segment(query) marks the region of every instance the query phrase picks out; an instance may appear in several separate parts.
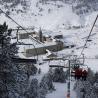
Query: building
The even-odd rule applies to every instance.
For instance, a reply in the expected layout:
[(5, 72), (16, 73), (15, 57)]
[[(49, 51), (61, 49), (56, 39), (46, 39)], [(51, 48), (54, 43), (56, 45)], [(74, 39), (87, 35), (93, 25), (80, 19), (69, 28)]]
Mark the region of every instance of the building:
[(63, 49), (63, 43), (61, 42), (53, 42), (51, 43), (52, 42), (48, 43), (46, 45), (46, 43), (43, 45), (36, 45), (34, 49), (34, 47), (30, 47), (25, 49), (24, 54), (26, 57), (30, 57), (38, 55), (45, 54), (46, 53), (46, 49), (47, 49), (53, 52), (59, 51)]

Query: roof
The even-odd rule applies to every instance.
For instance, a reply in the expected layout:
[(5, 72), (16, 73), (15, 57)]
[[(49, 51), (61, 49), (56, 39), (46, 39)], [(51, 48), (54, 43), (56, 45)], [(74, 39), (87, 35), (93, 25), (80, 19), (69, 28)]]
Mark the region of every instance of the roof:
[(20, 58), (16, 58), (18, 57), (14, 58), (16, 57), (12, 58), (12, 61), (16, 63), (31, 63), (36, 64), (37, 60), (36, 59), (32, 59)]

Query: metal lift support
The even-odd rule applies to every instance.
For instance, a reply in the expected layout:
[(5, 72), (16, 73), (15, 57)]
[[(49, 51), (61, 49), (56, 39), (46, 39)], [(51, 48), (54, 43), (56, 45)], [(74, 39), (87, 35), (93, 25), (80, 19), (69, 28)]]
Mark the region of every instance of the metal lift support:
[(67, 96), (65, 97), (70, 98), (70, 85), (71, 77), (70, 79), (71, 73), (71, 65), (70, 61), (72, 60), (68, 59), (65, 59), (63, 60), (68, 60), (68, 67), (55, 65), (52, 65), (48, 66), (52, 68), (52, 67), (63, 68), (68, 68), (69, 77), (68, 79), (68, 83), (67, 86), (68, 84), (67, 89)]
[[(62, 60), (65, 61), (65, 60), (68, 60), (68, 67), (67, 66), (51, 65), (49, 67), (53, 68), (52, 67), (56, 67), (56, 68), (68, 68), (68, 74), (69, 74), (69, 78), (68, 78), (68, 84), (67, 84), (67, 95), (66, 98), (70, 98), (70, 96), (71, 94), (70, 94), (71, 92), (70, 93), (71, 69), (73, 67), (73, 65), (75, 65), (78, 64), (79, 66), (84, 66), (85, 58), (84, 58), (84, 54), (82, 54), (83, 55), (83, 58), (77, 58), (77, 56), (76, 55), (73, 55), (73, 57), (75, 57), (75, 58), (71, 58), (69, 57), (68, 59), (65, 58), (53, 58), (53, 59), (46, 59), (46, 61), (52, 61), (52, 60)], [(79, 62), (77, 63), (76, 60), (83, 59), (83, 63)], [(72, 56), (72, 55), (71, 55)]]

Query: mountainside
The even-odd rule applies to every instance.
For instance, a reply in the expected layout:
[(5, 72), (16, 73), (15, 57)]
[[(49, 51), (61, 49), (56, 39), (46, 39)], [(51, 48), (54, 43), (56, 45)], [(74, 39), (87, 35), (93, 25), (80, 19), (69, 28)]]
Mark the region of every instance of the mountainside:
[[(86, 4), (89, 1), (88, 5), (89, 4), (91, 4), (93, 9), (93, 4), (96, 4), (97, 6), (97, 1), (95, 0), (94, 1), (86, 0), (81, 1), (79, 0), (54, 0), (19, 0), (19, 1), (16, 6), (12, 7), (10, 7), (10, 9), (5, 8), (4, 5), (6, 5), (6, 4), (10, 6), (10, 5), (15, 3), (15, 0), (12, 1), (14, 2), (2, 1), (3, 5), (0, 6), (5, 12), (9, 10), (9, 16), (11, 16), (16, 22), (22, 26), (27, 28), (28, 27), (34, 27), (38, 29), (41, 27), (44, 31), (45, 28), (46, 32), (47, 33), (51, 33), (49, 34), (54, 35), (58, 33), (61, 34), (63, 34), (65, 38), (64, 40), (68, 40), (73, 42), (74, 43), (79, 47), (83, 46), (85, 40), (82, 39), (82, 37), (88, 36), (89, 33), (92, 25), (93, 24), (95, 19), (98, 12), (96, 11), (91, 12), (93, 13), (89, 13), (78, 15), (73, 11), (73, 9), (72, 5)], [(94, 51), (97, 49), (97, 30), (97, 25), (98, 23), (96, 23), (96, 27), (94, 29), (92, 33), (96, 33), (96, 36), (94, 36), (94, 38), (96, 37), (95, 43), (94, 41), (93, 45), (91, 42), (90, 46), (92, 46), (93, 50), (92, 48), (89, 52), (88, 49), (85, 54), (89, 55), (88, 56), (93, 55), (93, 57), (98, 54), (98, 53), (93, 52), (90, 53), (90, 51)], [(14, 28), (15, 28), (18, 26), (2, 13), (0, 16), (0, 23), (3, 23), (5, 20), (9, 26), (9, 27)], [(24, 5), (20, 2), (24, 2), (26, 4), (25, 8), (27, 9), (24, 9)], [(66, 37), (67, 35), (68, 37), (68, 38)], [(96, 5), (95, 7), (97, 7)], [(90, 54), (92, 53), (92, 55)]]
[[(98, 6), (97, 0), (81, 0), (83, 1), (79, 0), (4, 0), (0, 1), (0, 8), (14, 19), (20, 24), (25, 27), (34, 27), (32, 26), (38, 27), (42, 27), (44, 29), (52, 29), (50, 30), (62, 28), (65, 29), (69, 29), (73, 26), (80, 26), (80, 27), (85, 25), (85, 23), (86, 23), (86, 25), (89, 20), (86, 22), (87, 16), (88, 15), (92, 13), (90, 12), (96, 11), (98, 9), (97, 4)], [(11, 27), (16, 27), (16, 24), (14, 23), (10, 20), (0, 11), (1, 15), (0, 16), (1, 20), (0, 21), (1, 23), (7, 20), (7, 22), (10, 26)]]
[[(72, 7), (73, 12), (74, 12), (79, 15), (82, 14), (88, 13), (93, 11), (97, 11), (98, 9), (98, 1), (96, 0), (81, 0), (83, 1), (79, 0), (37, 0), (36, 6), (37, 7), (38, 7), (38, 3), (46, 4), (50, 2), (55, 2), (55, 3), (59, 1), (64, 3), (67, 4), (71, 5)], [(31, 1), (35, 2), (36, 0), (1, 0), (0, 3), (8, 12), (15, 10), (16, 10), (18, 14), (19, 9), (15, 9), (15, 7), (21, 5), (22, 7), (22, 9), (20, 9), (21, 11), (22, 12), (26, 10), (28, 6), (29, 8), (29, 5), (28, 5)], [(59, 7), (63, 6), (61, 5), (62, 6), (57, 6)]]
[[(91, 35), (88, 39), (88, 36), (93, 24), (98, 13), (98, 1), (96, 0), (0, 0), (0, 16), (1, 36), (0, 34), (1, 40), (1, 54), (3, 54), (2, 50), (3, 51), (4, 51), (5, 56), (4, 56), (0, 58), (4, 61), (4, 66), (6, 62), (8, 61), (2, 58), (6, 56), (8, 58), (8, 54), (10, 49), (10, 45), (9, 45), (4, 38), (9, 40), (7, 41), (11, 41), (11, 44), (16, 41), (16, 37), (18, 42), (14, 44), (16, 45), (17, 43), (18, 51), (17, 49), (18, 53), (15, 57), (18, 55), (19, 57), (24, 59), (25, 61), (30, 61), (27, 59), (37, 59), (37, 64), (33, 64), (33, 65), (28, 63), (24, 64), (24, 62), (18, 65), (17, 68), (13, 66), (9, 67), (8, 74), (11, 69), (12, 71), (12, 75), (15, 76), (16, 82), (16, 84), (12, 83), (5, 87), (7, 93), (8, 91), (9, 93), (9, 98), (64, 98), (69, 95), (69, 84), (68, 80), (69, 80), (68, 76), (69, 72), (65, 68), (63, 72), (63, 66), (66, 68), (70, 68), (66, 65), (69, 65), (68, 61), (72, 59), (71, 56), (75, 55), (75, 59), (76, 57), (75, 63), (71, 64), (76, 66), (79, 62), (80, 67), (84, 70), (88, 70), (90, 67), (94, 72), (98, 72), (98, 19), (91, 33)], [(80, 79), (77, 83), (72, 76), (71, 78), (70, 85), (71, 98), (80, 98), (78, 97), (85, 98), (98, 98), (98, 94), (96, 92), (98, 92), (98, 87), (90, 86), (91, 84), (87, 82), (84, 86), (84, 83), (80, 81), (82, 80)], [(18, 30), (14, 32), (14, 28), (16, 28), (19, 26), (17, 24), (24, 28), (34, 28), (36, 30), (35, 31), (40, 29), (40, 32), (34, 35), (35, 39), (40, 39), (41, 43), (40, 43), (33, 38), (33, 34), (30, 36), (26, 35), (30, 38), (26, 39), (22, 39), (18, 38), (18, 34), (22, 33), (26, 33), (26, 32), (21, 30), (18, 33)], [(48, 45), (52, 45), (55, 42), (59, 42), (62, 41), (65, 47), (66, 46), (63, 50), (55, 52), (52, 52), (48, 50), (47, 49)], [(47, 54), (42, 55), (38, 55), (37, 50), (37, 48), (41, 48), (40, 47), (47, 50), (48, 52)], [(27, 54), (32, 54), (32, 52), (29, 52), (27, 49), (31, 49), (33, 50), (35, 48), (37, 56), (27, 57), (25, 55), (27, 50)], [(56, 57), (59, 59), (59, 57), (65, 58), (65, 60), (63, 59), (50, 61), (44, 60), (47, 59), (50, 55), (50, 59), (52, 54), (54, 55), (53, 58)], [(12, 34), (10, 34), (11, 29), (7, 31), (8, 35), (8, 38), (2, 28), (7, 28), (7, 24), (9, 26), (8, 27), (13, 29)], [(55, 70), (49, 67), (49, 65), (58, 65), (62, 66), (59, 70)], [(81, 87), (85, 88), (87, 89), (83, 92), (88, 96), (82, 97), (80, 96), (84, 96)], [(3, 80), (1, 79), (6, 85), (5, 78), (6, 74), (4, 73), (5, 76), (2, 75)], [(7, 48), (5, 49), (3, 41), (6, 43)], [(63, 36), (60, 38), (55, 39), (56, 37), (54, 36)], [(27, 29), (27, 32), (29, 32), (33, 31), (31, 29)], [(1, 81), (1, 89), (3, 90), (2, 84), (4, 85)], [(91, 82), (93, 82), (93, 79), (91, 74), (91, 78)], [(75, 82), (76, 82), (75, 89), (73, 89), (74, 85)], [(4, 93), (3, 95), (5, 96), (1, 98), (7, 98)], [(86, 59), (82, 60), (82, 55)], [(15, 73), (11, 68), (13, 67), (14, 70), (15, 68)], [(41, 36), (45, 34), (46, 38)], [(78, 58), (81, 62), (76, 61)], [(57, 74), (57, 78), (51, 79), (56, 76)], [(69, 46), (73, 45), (76, 47), (71, 47)], [(5, 66), (3, 67), (5, 70), (3, 71), (6, 71)], [(15, 89), (11, 87), (14, 85)], [(41, 40), (45, 39), (45, 41), (44, 42)], [(13, 57), (9, 60), (12, 61)], [(73, 67), (72, 70), (69, 70), (71, 72), (73, 71)], [(97, 79), (98, 78), (98, 74), (96, 78)], [(61, 83), (56, 83), (57, 81)], [(83, 77), (83, 75), (82, 74), (81, 78)], [(48, 40), (50, 41), (46, 41), (46, 39)], [(16, 57), (16, 61), (17, 63), (17, 59)], [(54, 80), (54, 81), (52, 84), (53, 79)], [(95, 87), (97, 90), (95, 91)], [(9, 75), (11, 78), (10, 73)], [(65, 80), (64, 78), (66, 78), (66, 81)], [(89, 88), (90, 92), (88, 90)], [(10, 17), (7, 16), (9, 15)], [(4, 34), (1, 33), (3, 32)], [(35, 33), (37, 32), (32, 32)], [(49, 40), (54, 40), (52, 41)], [(65, 76), (66, 73), (66, 77)]]

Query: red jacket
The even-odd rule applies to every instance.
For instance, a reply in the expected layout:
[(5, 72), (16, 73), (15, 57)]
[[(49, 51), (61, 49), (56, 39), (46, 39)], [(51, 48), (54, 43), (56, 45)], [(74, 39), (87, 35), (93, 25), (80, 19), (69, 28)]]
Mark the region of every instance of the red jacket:
[(75, 75), (82, 76), (82, 69), (76, 69), (75, 71)]

